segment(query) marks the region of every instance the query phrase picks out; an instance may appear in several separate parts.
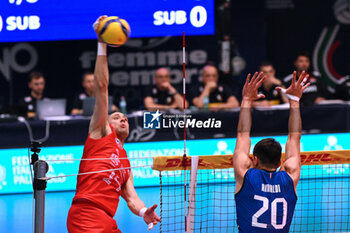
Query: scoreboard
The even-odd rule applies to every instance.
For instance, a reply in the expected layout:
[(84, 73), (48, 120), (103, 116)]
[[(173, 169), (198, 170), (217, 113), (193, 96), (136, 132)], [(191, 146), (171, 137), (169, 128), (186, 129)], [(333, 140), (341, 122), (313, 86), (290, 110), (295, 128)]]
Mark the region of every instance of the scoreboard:
[(0, 0), (0, 42), (38, 41), (94, 39), (96, 36), (92, 27), (93, 22), (101, 15), (118, 16), (127, 20), (131, 28), (131, 37), (144, 37), (177, 36), (182, 35), (183, 30), (188, 35), (209, 35), (214, 34), (214, 0), (133, 0), (125, 1), (103, 0), (14, 0)]

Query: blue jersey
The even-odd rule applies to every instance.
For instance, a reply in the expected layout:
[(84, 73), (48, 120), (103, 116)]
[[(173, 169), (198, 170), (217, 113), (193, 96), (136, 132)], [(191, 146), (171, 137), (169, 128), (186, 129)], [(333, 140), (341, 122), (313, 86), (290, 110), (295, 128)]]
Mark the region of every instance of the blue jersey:
[(285, 171), (273, 172), (250, 168), (245, 175), (243, 184), (241, 189), (235, 196), (238, 228), (240, 233), (263, 233), (271, 232), (275, 233), (289, 232), (290, 225), (292, 221), (295, 206), (297, 199), (292, 179)]

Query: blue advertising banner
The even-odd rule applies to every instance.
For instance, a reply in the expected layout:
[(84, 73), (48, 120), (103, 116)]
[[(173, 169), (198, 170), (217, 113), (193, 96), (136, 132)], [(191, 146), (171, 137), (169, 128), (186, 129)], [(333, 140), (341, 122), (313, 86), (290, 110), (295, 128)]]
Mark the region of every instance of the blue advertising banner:
[[(155, 186), (159, 185), (159, 172), (151, 170), (152, 160), (150, 157), (179, 155), (183, 154), (183, 141), (164, 141), (162, 142), (149, 142), (127, 143), (124, 145), (131, 163), (131, 167), (135, 167), (148, 165), (150, 167), (132, 168), (135, 186)], [(27, 147), (18, 149), (4, 149), (0, 150), (0, 157), (2, 158), (0, 162), (0, 194), (11, 193), (31, 192), (32, 189)], [(337, 134), (329, 134), (307, 135), (302, 136), (301, 143), (301, 151), (307, 151), (338, 150), (346, 149), (350, 149), (350, 133), (339, 133)], [(232, 138), (223, 138), (221, 139), (197, 140), (189, 140), (187, 143), (187, 152), (189, 156), (202, 155), (210, 155), (233, 154), (236, 139)], [(83, 146), (65, 146), (63, 147), (44, 147), (40, 153), (40, 159), (45, 160), (65, 160), (80, 159), (83, 151)], [(47, 174), (48, 177), (69, 175), (78, 173), (79, 161), (49, 161), (49, 170)], [(74, 190), (76, 185), (76, 176), (64, 177), (48, 180), (47, 191), (53, 191)], [(350, 165), (343, 166), (341, 170), (337, 169), (336, 165), (319, 165), (315, 174), (324, 175), (350, 175)], [(274, 136), (275, 139), (280, 142), (283, 149), (287, 140), (287, 136)], [(252, 137), (252, 148), (263, 137)], [(178, 173), (180, 178), (181, 172)], [(229, 176), (234, 175), (230, 173)]]
[(100, 15), (117, 16), (127, 20), (131, 28), (131, 37), (142, 37), (171, 36), (182, 35), (183, 30), (188, 35), (209, 35), (214, 34), (214, 0), (159, 0), (145, 1), (141, 0), (119, 1), (101, 0), (97, 2), (92, 0), (79, 0), (75, 1), (61, 0), (53, 0), (49, 1), (37, 0), (3, 0), (0, 4), (0, 42), (37, 41), (60, 40), (95, 39), (96, 36), (92, 28), (92, 24)]

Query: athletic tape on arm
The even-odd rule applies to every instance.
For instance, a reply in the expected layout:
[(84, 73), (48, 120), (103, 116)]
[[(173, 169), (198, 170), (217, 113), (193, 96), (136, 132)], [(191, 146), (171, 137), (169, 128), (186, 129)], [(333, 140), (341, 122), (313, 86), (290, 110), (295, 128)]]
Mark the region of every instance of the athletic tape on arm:
[(97, 53), (98, 56), (105, 56), (106, 54), (106, 48), (104, 44), (100, 42), (98, 42)]
[(281, 87), (281, 92), (286, 95), (288, 99), (296, 101), (299, 101), (301, 99), (299, 97), (289, 94), (286, 93), (286, 89), (282, 88)]

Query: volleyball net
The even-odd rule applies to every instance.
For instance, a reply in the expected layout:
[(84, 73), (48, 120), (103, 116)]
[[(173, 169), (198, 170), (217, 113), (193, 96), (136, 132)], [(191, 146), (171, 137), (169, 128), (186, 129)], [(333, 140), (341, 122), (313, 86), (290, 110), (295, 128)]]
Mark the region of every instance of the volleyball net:
[[(165, 156), (155, 157), (153, 163), (153, 169), (160, 171), (160, 213), (162, 221), (160, 225), (160, 232), (238, 232), (236, 217), (236, 208), (234, 199), (235, 189), (235, 183), (232, 159), (232, 155), (216, 155), (212, 156), (197, 156), (187, 157), (185, 162), (182, 156)], [(302, 164), (300, 180), (297, 189), (298, 200), (296, 205), (290, 232), (350, 232), (350, 150), (337, 151), (301, 152), (301, 158)], [(184, 187), (185, 175), (187, 183), (185, 191)], [(188, 196), (184, 200), (184, 195)]]

